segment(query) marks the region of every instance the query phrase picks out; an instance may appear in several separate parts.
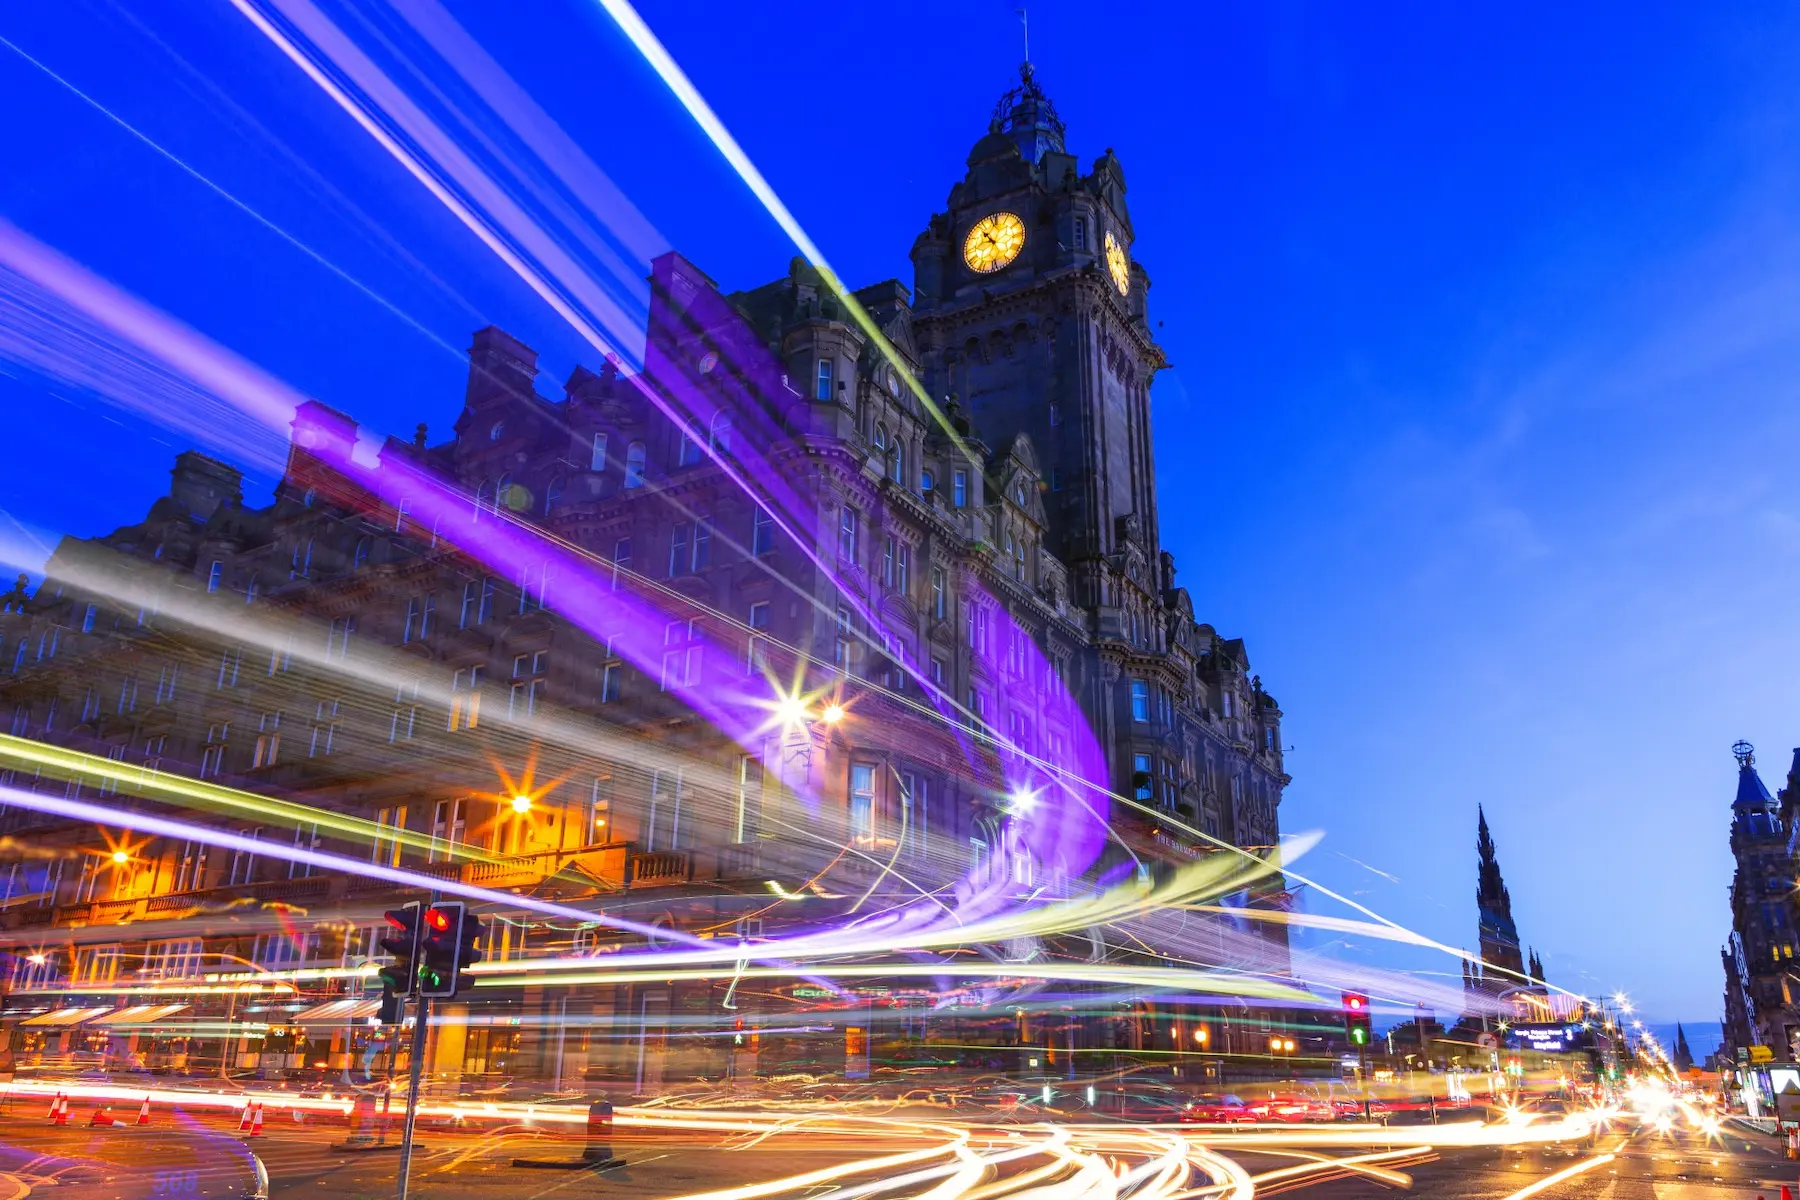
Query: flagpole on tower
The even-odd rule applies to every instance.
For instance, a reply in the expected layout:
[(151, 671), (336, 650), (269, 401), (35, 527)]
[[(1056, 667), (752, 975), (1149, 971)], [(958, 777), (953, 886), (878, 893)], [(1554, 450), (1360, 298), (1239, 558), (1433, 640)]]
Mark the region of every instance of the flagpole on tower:
[(1021, 6), (1014, 9), (1021, 19), (1024, 55), (1024, 62), (1030, 63), (1028, 13), (1025, 7)]

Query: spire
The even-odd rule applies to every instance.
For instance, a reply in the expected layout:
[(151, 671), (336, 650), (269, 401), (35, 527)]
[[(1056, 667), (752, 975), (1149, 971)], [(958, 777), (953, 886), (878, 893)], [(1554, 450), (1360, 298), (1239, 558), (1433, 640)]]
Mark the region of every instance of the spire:
[(1005, 135), (1015, 143), (1025, 161), (1035, 166), (1047, 151), (1064, 152), (1065, 127), (1051, 102), (1036, 79), (1034, 68), (1028, 58), (1020, 65), (1020, 84), (1003, 95), (993, 113), (992, 124), (995, 131)]
[[(1516, 975), (1525, 973), (1526, 967), (1521, 954), (1518, 934), (1511, 910), (1510, 898), (1497, 859), (1496, 848), (1482, 807), (1478, 805), (1478, 886), (1477, 895), (1481, 956), (1483, 963), (1513, 973), (1516, 981)], [(1497, 976), (1494, 983), (1502, 987), (1509, 985)]]
[(1677, 1070), (1684, 1073), (1693, 1068), (1693, 1057), (1682, 1026), (1678, 1023), (1672, 1058), (1673, 1064)]
[(1773, 812), (1778, 806), (1755, 770), (1754, 746), (1746, 741), (1741, 740), (1733, 745), (1732, 751), (1739, 764), (1739, 775), (1736, 795), (1733, 806), (1734, 810), (1741, 813), (1758, 811)]

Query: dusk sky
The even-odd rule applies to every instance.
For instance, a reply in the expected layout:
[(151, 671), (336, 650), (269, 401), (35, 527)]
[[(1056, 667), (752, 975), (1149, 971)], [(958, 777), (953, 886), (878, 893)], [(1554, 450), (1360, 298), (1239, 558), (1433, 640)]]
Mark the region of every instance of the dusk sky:
[[(1328, 835), (1299, 869), (1450, 945), (1475, 948), (1475, 809), (1486, 805), (1523, 939), (1541, 952), (1551, 981), (1582, 992), (1626, 990), (1658, 1021), (1718, 1019), (1736, 738), (1752, 740), (1772, 791), (1800, 743), (1799, 494), (1791, 471), (1800, 411), (1800, 10), (1776, 5), (1329, 6), (1288, 4), (1031, 5), (1031, 56), (1085, 167), (1110, 145), (1121, 159), (1156, 332), (1173, 364), (1153, 389), (1163, 531), (1200, 619), (1247, 641), (1254, 669), (1282, 704), (1290, 749), (1282, 828)], [(387, 431), (445, 436), (460, 407), (469, 333), (494, 322), (541, 351), (546, 392), (594, 355), (225, 2), (171, 7), (75, 0), (0, 17), (0, 97), (13, 118), (0, 215), (304, 390)], [(849, 283), (911, 278), (908, 251), (1018, 71), (1021, 22), (1006, 1), (785, 6), (646, 0), (640, 12)], [(777, 277), (796, 251), (598, 7), (578, 0), (448, 8), (608, 175), (658, 233), (731, 290)], [(0, 507), (37, 537), (98, 533), (140, 518), (190, 438), (21, 374), (0, 378), (8, 454)], [(377, 305), (94, 107), (95, 103), (389, 301), (451, 350)], [(1345, 953), (1451, 973), (1456, 962), (1352, 946)]]

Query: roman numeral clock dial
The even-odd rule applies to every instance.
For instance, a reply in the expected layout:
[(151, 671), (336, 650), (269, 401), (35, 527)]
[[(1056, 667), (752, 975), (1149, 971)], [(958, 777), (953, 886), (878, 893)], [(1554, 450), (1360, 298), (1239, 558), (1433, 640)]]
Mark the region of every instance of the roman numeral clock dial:
[(997, 212), (984, 217), (971, 228), (965, 239), (964, 258), (970, 269), (979, 273), (990, 273), (1000, 270), (1015, 260), (1022, 248), (1025, 237), (1025, 226), (1020, 216), (1007, 212)]
[(1104, 254), (1106, 267), (1121, 297), (1128, 294), (1130, 285), (1129, 260), (1127, 253), (1109, 229), (1104, 235)]

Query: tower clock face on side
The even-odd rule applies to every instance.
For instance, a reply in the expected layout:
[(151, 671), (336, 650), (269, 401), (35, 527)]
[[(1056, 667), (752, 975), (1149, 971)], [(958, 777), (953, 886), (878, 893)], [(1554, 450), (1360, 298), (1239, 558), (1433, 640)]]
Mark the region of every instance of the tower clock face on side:
[(965, 240), (964, 255), (967, 265), (977, 273), (990, 273), (1000, 270), (1015, 260), (1022, 248), (1025, 237), (1025, 227), (1021, 217), (1009, 212), (997, 212), (982, 218), (970, 230)]
[(1116, 240), (1110, 229), (1104, 236), (1104, 252), (1107, 269), (1117, 289), (1122, 296), (1128, 294), (1130, 282), (1129, 269), (1129, 260), (1125, 250)]

